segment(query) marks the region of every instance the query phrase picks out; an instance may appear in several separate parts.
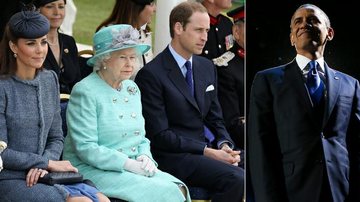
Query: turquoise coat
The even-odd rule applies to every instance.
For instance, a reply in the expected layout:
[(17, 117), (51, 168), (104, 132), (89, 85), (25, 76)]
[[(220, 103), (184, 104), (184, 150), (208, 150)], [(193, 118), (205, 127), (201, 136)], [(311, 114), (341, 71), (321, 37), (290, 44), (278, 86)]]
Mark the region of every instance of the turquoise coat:
[[(185, 201), (185, 198), (180, 191), (177, 184), (182, 182), (168, 173), (163, 172), (159, 170), (153, 177), (147, 177), (129, 172), (124, 169), (125, 161), (129, 158), (135, 159), (140, 155), (144, 154), (153, 159), (150, 150), (150, 142), (145, 136), (145, 123), (142, 112), (140, 92), (136, 84), (130, 80), (123, 81), (121, 90), (119, 91), (111, 87), (94, 72), (75, 85), (72, 91), (67, 110), (68, 137), (66, 137), (63, 158), (71, 161), (74, 166), (78, 168), (85, 178), (92, 180), (96, 185), (99, 190), (109, 197), (119, 198), (128, 201), (155, 202), (170, 202)], [(187, 201), (191, 200), (187, 195)]]

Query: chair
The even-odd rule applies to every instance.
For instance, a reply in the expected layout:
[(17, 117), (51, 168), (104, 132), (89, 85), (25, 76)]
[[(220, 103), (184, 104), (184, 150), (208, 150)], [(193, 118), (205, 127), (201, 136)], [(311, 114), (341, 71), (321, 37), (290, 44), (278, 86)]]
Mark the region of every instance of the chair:
[(192, 202), (211, 202), (211, 195), (210, 191), (205, 189), (201, 187), (187, 187), (189, 188), (190, 196), (192, 200)]
[(66, 112), (67, 106), (70, 96), (69, 94), (60, 94), (60, 102), (61, 112), (62, 124), (63, 136), (66, 137), (67, 135), (67, 129), (66, 116)]
[(87, 49), (78, 52), (79, 64), (80, 68), (81, 78), (84, 78), (90, 74), (93, 70), (93, 68), (86, 63), (88, 59), (92, 57), (94, 53), (93, 54), (93, 50)]

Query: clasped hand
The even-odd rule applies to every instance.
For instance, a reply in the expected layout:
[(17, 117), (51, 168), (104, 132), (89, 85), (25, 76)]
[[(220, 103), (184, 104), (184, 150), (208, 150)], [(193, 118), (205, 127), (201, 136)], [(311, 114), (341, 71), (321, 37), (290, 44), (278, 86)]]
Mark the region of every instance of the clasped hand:
[(225, 145), (220, 148), (222, 149), (219, 149), (205, 148), (204, 153), (204, 155), (217, 160), (234, 165), (234, 166), (238, 166), (238, 165), (240, 161), (240, 151), (236, 151), (231, 149), (226, 143)]
[(232, 164), (233, 165), (238, 166), (239, 162), (241, 161), (240, 156), (240, 151), (236, 151), (231, 149), (226, 143), (225, 145), (221, 147), (221, 150), (226, 152), (226, 153), (231, 155), (232, 159), (230, 157), (228, 162)]
[(140, 156), (136, 158), (136, 160), (131, 159), (127, 159), (124, 166), (124, 169), (137, 174), (149, 177), (155, 176), (154, 175), (157, 171), (158, 170), (154, 162), (148, 156), (144, 155), (140, 155)]
[(39, 181), (37, 180), (41, 177), (44, 177), (49, 171), (64, 172), (69, 171), (74, 172), (78, 172), (78, 169), (71, 165), (70, 161), (57, 161), (49, 160), (48, 168), (47, 169), (35, 168), (31, 168), (28, 172), (26, 178), (26, 185), (30, 187), (34, 185)]

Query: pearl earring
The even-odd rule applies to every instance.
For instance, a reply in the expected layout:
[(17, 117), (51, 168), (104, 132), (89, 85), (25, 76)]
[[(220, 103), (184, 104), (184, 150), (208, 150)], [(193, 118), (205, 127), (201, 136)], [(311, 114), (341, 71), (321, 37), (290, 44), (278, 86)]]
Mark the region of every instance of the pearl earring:
[(15, 53), (13, 54), (14, 58), (17, 58), (17, 53)]
[(108, 68), (105, 66), (102, 68), (105, 70)]

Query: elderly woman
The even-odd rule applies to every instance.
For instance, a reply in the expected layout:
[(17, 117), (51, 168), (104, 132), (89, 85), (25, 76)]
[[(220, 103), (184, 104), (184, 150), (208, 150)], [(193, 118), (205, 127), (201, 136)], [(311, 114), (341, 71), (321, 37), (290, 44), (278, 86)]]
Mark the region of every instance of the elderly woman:
[(93, 38), (95, 55), (87, 62), (97, 70), (74, 86), (67, 110), (67, 116), (69, 133), (65, 141), (64, 158), (69, 160), (87, 178), (93, 181), (99, 190), (109, 197), (135, 202), (177, 202), (190, 201), (187, 189), (181, 181), (169, 174), (157, 169), (157, 164), (152, 157), (149, 140), (145, 137), (144, 120), (142, 113), (140, 94), (138, 87), (132, 80), (128, 80), (132, 74), (137, 63), (137, 54), (142, 54), (149, 49), (148, 45), (138, 44), (139, 32), (130, 25), (121, 24), (106, 27), (97, 32)]
[(52, 171), (60, 172), (67, 171), (78, 172), (77, 168), (73, 167), (69, 161), (59, 161), (63, 146), (63, 136), (61, 128), (59, 97), (59, 87), (57, 77), (54, 72), (42, 69), (42, 65), (48, 49), (47, 39), (46, 35), (49, 30), (49, 22), (43, 15), (33, 11), (24, 11), (15, 14), (10, 18), (0, 45), (0, 140), (4, 142), (0, 146), (4, 150), (0, 152), (3, 163), (3, 169), (0, 173), (0, 201), (29, 201), (33, 202), (48, 201), (56, 202), (67, 201), (109, 201), (105, 196), (99, 193), (97, 189), (82, 183), (67, 185), (56, 184), (50, 185), (38, 183), (39, 178)]
[(97, 27), (96, 31), (97, 31), (104, 27), (115, 24), (130, 24), (139, 31), (140, 35), (140, 43), (150, 45), (150, 49), (140, 57), (140, 64), (135, 70), (134, 68), (134, 73), (130, 79), (134, 79), (138, 70), (153, 59), (153, 52), (151, 48), (152, 40), (152, 33), (149, 24), (151, 24), (152, 17), (156, 11), (156, 4), (154, 0), (116, 0), (112, 12), (109, 17), (105, 20)]

